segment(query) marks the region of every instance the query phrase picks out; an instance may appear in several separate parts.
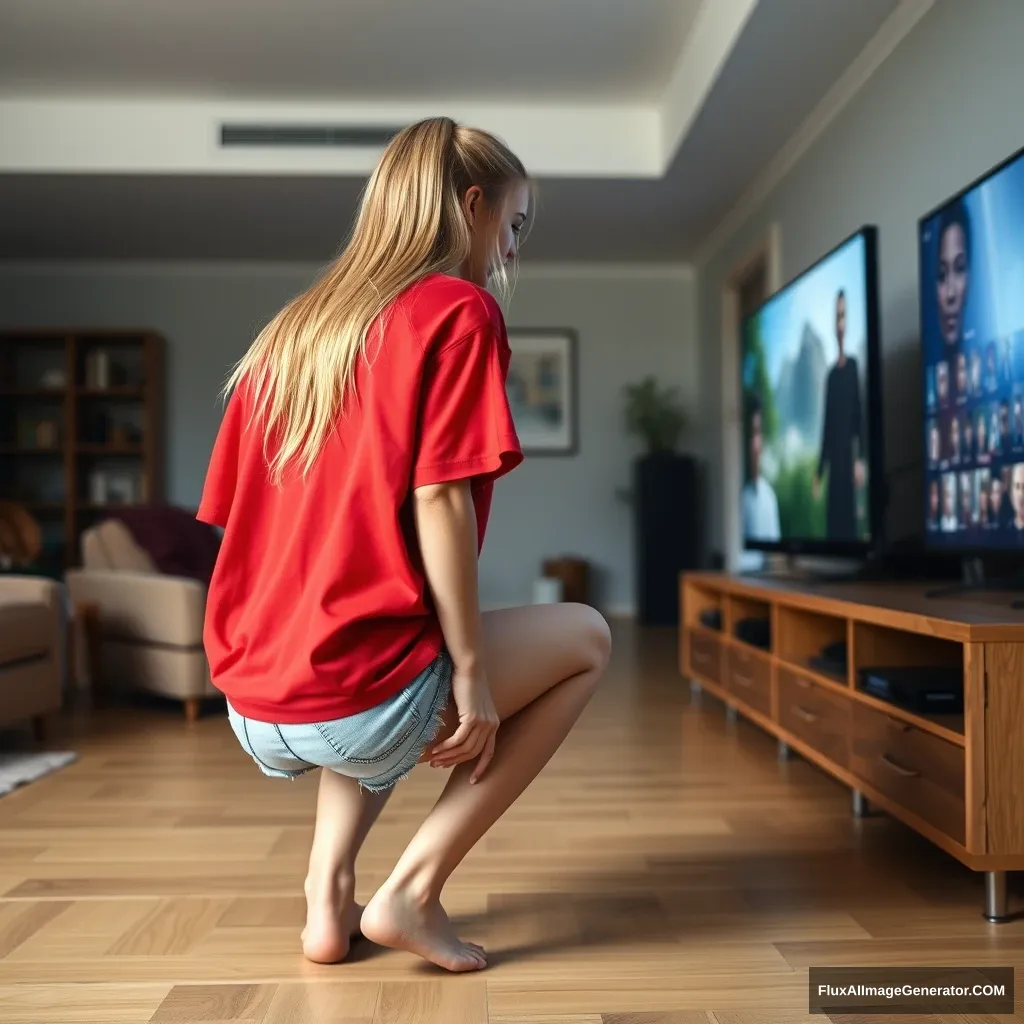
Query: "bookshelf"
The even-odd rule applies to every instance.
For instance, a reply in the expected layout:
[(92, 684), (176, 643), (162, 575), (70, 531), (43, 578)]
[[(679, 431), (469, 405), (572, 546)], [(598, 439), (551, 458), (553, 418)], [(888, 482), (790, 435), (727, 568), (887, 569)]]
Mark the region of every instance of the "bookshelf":
[(23, 503), (42, 526), (45, 567), (56, 573), (79, 563), (79, 536), (117, 505), (161, 501), (164, 496), (164, 338), (149, 329), (33, 328), (0, 331), (0, 498)]

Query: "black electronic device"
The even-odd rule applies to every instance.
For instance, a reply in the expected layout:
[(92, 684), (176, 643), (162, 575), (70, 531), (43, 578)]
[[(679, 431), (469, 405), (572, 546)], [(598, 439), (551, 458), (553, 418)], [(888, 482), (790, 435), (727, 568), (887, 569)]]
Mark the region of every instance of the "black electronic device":
[(819, 654), (811, 658), (810, 663), (812, 667), (827, 674), (845, 676), (848, 669), (848, 649), (845, 641), (837, 641), (824, 646)]
[(711, 630), (720, 631), (722, 627), (722, 614), (720, 610), (716, 608), (710, 608), (702, 611), (698, 617), (702, 625)]
[(963, 713), (963, 674), (960, 668), (945, 666), (876, 666), (861, 669), (859, 673), (860, 688), (864, 693), (907, 710), (925, 714)]
[(769, 650), (771, 646), (771, 637), (770, 618), (753, 616), (738, 620), (734, 627), (734, 636), (743, 642), (762, 649)]

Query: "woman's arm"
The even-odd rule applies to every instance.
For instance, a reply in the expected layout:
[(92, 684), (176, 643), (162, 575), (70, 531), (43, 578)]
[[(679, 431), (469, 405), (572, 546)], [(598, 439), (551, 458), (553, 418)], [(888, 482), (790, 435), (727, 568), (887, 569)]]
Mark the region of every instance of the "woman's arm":
[(475, 511), (468, 479), (424, 486), (414, 490), (415, 521), (427, 581), (433, 597), (448, 650), (457, 669), (471, 673), (482, 670), (482, 630), (479, 610), (477, 561), (478, 539)]
[(470, 781), (476, 782), (493, 756), (496, 731), (499, 723), (486, 676), (478, 595), (478, 534), (474, 506), (469, 481), (461, 481), (423, 486), (414, 490), (414, 516), (427, 582), (433, 596), (445, 642), (453, 663), (452, 695), (458, 712), (459, 724), (454, 734), (431, 750), (431, 765), (449, 767), (480, 756)]

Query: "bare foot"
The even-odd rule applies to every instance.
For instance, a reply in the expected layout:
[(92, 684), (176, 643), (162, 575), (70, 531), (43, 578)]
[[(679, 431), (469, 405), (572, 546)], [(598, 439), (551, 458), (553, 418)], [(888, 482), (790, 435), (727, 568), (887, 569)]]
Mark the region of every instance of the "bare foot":
[(351, 888), (340, 885), (333, 898), (313, 899), (307, 895), (307, 921), (301, 935), (304, 956), (315, 963), (332, 964), (344, 960), (348, 954), (352, 938), (360, 934), (360, 921), (365, 908), (355, 902)]
[(382, 888), (369, 900), (361, 920), (361, 931), (366, 938), (380, 945), (411, 952), (449, 971), (458, 972), (478, 970), (486, 967), (486, 954), (482, 947), (461, 941), (439, 901), (435, 899), (419, 899), (407, 890), (397, 887), (388, 889)]

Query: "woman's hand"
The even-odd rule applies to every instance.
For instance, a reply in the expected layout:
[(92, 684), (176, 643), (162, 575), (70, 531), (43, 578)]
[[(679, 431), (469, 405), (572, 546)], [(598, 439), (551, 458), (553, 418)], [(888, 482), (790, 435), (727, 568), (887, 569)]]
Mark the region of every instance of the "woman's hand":
[(493, 757), (496, 733), (500, 721), (493, 702), (489, 686), (482, 672), (456, 669), (452, 681), (452, 693), (458, 713), (459, 725), (451, 737), (433, 748), (430, 763), (432, 767), (448, 768), (480, 756), (470, 779), (471, 785), (478, 781)]

